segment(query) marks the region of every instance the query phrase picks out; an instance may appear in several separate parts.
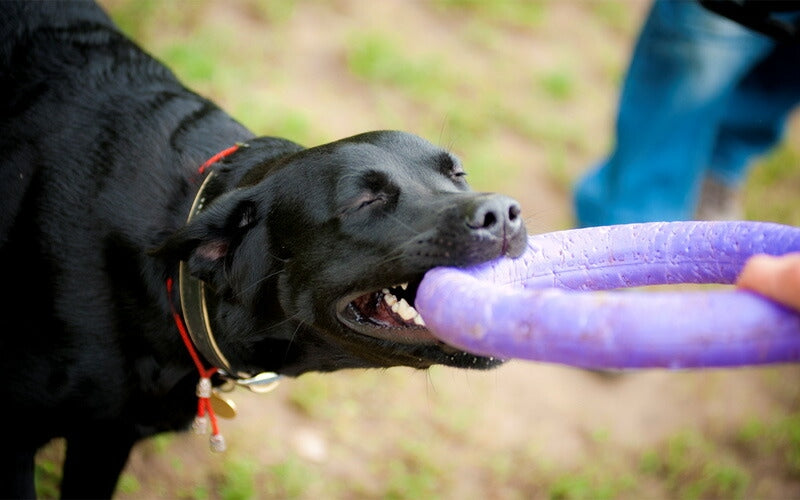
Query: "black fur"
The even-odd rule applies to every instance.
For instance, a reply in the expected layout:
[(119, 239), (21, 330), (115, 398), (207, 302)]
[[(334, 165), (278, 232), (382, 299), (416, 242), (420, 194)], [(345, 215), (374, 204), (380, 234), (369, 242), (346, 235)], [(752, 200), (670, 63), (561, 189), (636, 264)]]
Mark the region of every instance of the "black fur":
[[(100, 8), (89, 2), (3, 2), (0, 6), (0, 167), (0, 259), (6, 297), (1, 303), (0, 349), (3, 452), (0, 456), (0, 497), (33, 497), (33, 454), (55, 436), (66, 436), (68, 447), (62, 490), (64, 497), (109, 497), (134, 442), (155, 433), (186, 428), (196, 408), (196, 372), (170, 316), (170, 300), (164, 282), (175, 275), (181, 259), (211, 288), (215, 331), (222, 349), (238, 371), (275, 371), (286, 375), (351, 368), (402, 365), (425, 368), (433, 364), (487, 368), (499, 362), (448, 348), (420, 327), (388, 325), (367, 317), (376, 309), (365, 294), (406, 281), (416, 283), (431, 266), (464, 266), (523, 251), (526, 233), (515, 202), (502, 196), (470, 192), (457, 158), (413, 135), (388, 131), (368, 133), (309, 149), (280, 138), (257, 138), (215, 105), (183, 87), (170, 71), (121, 34)], [(184, 222), (202, 179), (196, 170), (207, 158), (239, 141), (247, 145), (213, 167), (219, 196), (187, 226)]]

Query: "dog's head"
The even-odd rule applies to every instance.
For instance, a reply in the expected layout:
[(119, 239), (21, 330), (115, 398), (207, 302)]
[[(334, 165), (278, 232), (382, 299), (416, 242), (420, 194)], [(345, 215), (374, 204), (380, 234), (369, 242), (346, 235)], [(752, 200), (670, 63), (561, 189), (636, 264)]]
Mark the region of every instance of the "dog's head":
[(371, 132), (310, 149), (297, 148), (275, 159), (274, 140), (254, 140), (239, 153), (233, 154), (219, 172), (222, 183), (227, 173), (236, 183), (169, 239), (158, 253), (187, 261), (191, 273), (204, 281), (213, 292), (215, 332), (222, 349), (237, 368), (247, 371), (269, 370), (287, 374), (355, 367), (383, 367), (401, 365), (423, 368), (436, 364), (475, 368), (493, 367), (500, 361), (467, 354), (444, 344), (430, 334), (413, 306), (415, 291), (424, 273), (435, 266), (468, 266), (504, 256), (516, 257), (523, 252), (527, 236), (517, 202), (504, 196), (470, 191), (460, 163), (454, 156), (416, 136), (399, 132)]

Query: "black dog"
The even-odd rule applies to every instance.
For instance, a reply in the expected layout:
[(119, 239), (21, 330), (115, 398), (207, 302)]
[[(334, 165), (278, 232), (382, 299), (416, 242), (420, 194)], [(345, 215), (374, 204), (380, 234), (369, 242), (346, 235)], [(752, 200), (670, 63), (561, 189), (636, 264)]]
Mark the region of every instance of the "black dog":
[[(169, 71), (123, 36), (100, 8), (91, 3), (5, 2), (0, 7), (0, 192), (0, 257), (5, 294), (0, 349), (3, 451), (0, 455), (0, 498), (33, 496), (33, 460), (36, 449), (57, 435), (68, 439), (62, 493), (66, 497), (110, 497), (133, 443), (156, 433), (187, 428), (197, 410), (197, 370), (180, 337), (171, 309), (181, 310), (181, 293), (195, 293), (212, 339), (200, 332), (199, 348), (206, 362), (226, 369), (212, 378), (215, 385), (265, 371), (289, 375), (346, 368), (403, 365), (425, 369), (433, 364), (486, 369), (500, 362), (458, 351), (434, 339), (413, 308), (415, 285), (432, 266), (464, 266), (522, 252), (527, 238), (517, 203), (507, 197), (470, 192), (458, 159), (418, 137), (399, 132), (372, 132), (309, 149), (279, 138), (257, 138), (213, 104), (183, 87)], [(190, 291), (166, 288), (169, 281), (179, 279), (179, 262), (186, 274), (179, 282)], [(223, 149), (226, 153), (201, 173), (197, 167)], [(395, 312), (388, 304), (406, 301)]]

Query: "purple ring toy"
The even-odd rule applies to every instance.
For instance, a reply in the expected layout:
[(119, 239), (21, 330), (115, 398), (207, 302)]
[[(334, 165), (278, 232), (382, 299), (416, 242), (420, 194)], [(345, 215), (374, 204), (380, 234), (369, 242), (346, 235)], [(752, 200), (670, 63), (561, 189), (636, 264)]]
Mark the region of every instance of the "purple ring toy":
[(501, 259), (468, 269), (439, 268), (428, 271), (419, 288), (415, 304), (431, 332), (446, 343), (477, 354), (565, 364), (590, 369), (693, 368), (757, 365), (800, 361), (800, 314), (755, 294), (740, 290), (673, 291), (622, 291), (613, 289), (662, 284), (701, 283), (733, 284), (748, 257), (758, 253), (778, 255), (800, 250), (800, 228), (770, 223), (741, 221), (733, 222), (681, 222), (632, 224), (569, 230), (529, 236), (527, 251), (519, 259)]

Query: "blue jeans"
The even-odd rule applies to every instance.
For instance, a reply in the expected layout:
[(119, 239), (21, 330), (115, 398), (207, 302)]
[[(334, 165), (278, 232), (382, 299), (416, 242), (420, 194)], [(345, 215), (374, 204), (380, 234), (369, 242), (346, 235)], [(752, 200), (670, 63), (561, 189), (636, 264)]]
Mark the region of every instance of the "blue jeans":
[(694, 1), (656, 0), (639, 36), (622, 90), (616, 127), (616, 143), (610, 156), (578, 182), (573, 196), (577, 226), (590, 226), (666, 220), (687, 220), (693, 216), (702, 180), (707, 176), (731, 186), (740, 185), (744, 180), (750, 159), (771, 149), (782, 137), (789, 112), (800, 102), (800, 44), (783, 45), (706, 10)]

